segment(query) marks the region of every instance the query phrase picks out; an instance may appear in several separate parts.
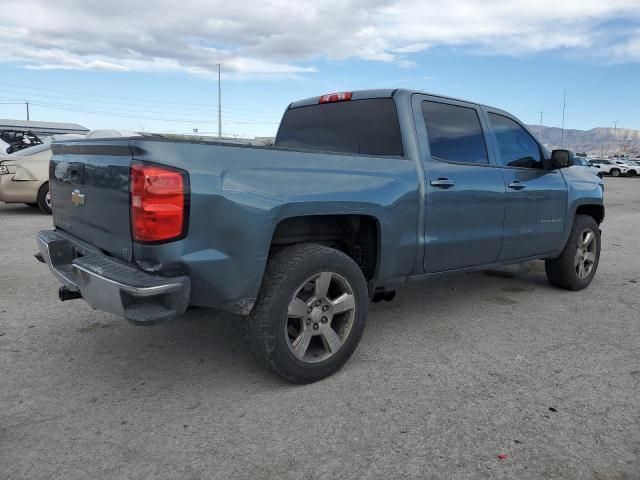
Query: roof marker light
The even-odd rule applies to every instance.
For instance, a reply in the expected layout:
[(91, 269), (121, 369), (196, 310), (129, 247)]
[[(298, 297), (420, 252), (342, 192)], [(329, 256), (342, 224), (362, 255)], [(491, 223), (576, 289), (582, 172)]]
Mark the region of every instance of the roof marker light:
[(341, 92), (337, 93), (333, 93), (324, 95), (320, 97), (319, 102), (320, 104), (347, 101), (351, 100), (352, 96), (352, 92)]

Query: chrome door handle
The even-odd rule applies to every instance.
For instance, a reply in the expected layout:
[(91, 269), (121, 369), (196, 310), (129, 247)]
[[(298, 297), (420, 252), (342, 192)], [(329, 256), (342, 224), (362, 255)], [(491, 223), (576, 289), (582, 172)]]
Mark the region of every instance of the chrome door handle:
[(515, 181), (508, 184), (508, 187), (515, 190), (521, 190), (525, 188), (526, 186), (526, 185), (518, 181)]
[(446, 178), (438, 178), (438, 179), (430, 181), (430, 185), (439, 188), (447, 189), (452, 187), (455, 185), (454, 182)]

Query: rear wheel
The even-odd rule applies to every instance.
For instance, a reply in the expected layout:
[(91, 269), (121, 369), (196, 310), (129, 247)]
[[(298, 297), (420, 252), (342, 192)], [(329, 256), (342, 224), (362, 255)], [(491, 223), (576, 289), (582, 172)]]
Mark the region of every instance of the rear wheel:
[(552, 285), (569, 290), (581, 290), (590, 284), (596, 272), (599, 261), (601, 240), (599, 227), (593, 217), (585, 215), (577, 215), (570, 236), (560, 256), (546, 261), (545, 266), (547, 277)]
[(247, 335), (251, 352), (258, 361), (293, 383), (310, 383), (326, 377), (338, 371), (350, 357), (359, 343), (366, 321), (368, 302), (367, 285), (361, 270), (351, 258), (337, 250), (314, 244), (300, 244), (283, 249), (269, 260), (258, 299), (248, 319)]
[(37, 199), (37, 204), (41, 211), (46, 214), (52, 214), (52, 205), (51, 196), (49, 188), (49, 183), (47, 182), (41, 186), (38, 192)]
[(610, 172), (610, 174), (614, 177), (619, 177), (621, 175), (621, 171), (617, 169), (612, 169)]

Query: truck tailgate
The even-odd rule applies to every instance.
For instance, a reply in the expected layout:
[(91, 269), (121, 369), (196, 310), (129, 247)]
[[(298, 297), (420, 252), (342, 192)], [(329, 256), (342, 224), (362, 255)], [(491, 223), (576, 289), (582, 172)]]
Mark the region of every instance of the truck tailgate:
[(118, 138), (86, 141), (76, 141), (59, 144), (54, 144), (49, 174), (53, 209), (53, 220), (56, 227), (107, 252), (113, 256), (128, 261), (132, 258), (132, 243), (130, 221), (129, 180), (132, 155), (128, 139)]

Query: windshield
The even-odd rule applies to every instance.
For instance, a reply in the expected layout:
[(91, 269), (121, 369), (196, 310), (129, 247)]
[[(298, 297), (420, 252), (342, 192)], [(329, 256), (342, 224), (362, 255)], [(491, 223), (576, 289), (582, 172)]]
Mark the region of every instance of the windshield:
[(282, 120), (275, 142), (275, 147), (280, 147), (357, 154), (395, 156), (403, 156), (403, 149), (400, 128), (395, 103), (392, 98), (376, 98), (341, 102), (320, 104), (294, 108), (287, 110)]

